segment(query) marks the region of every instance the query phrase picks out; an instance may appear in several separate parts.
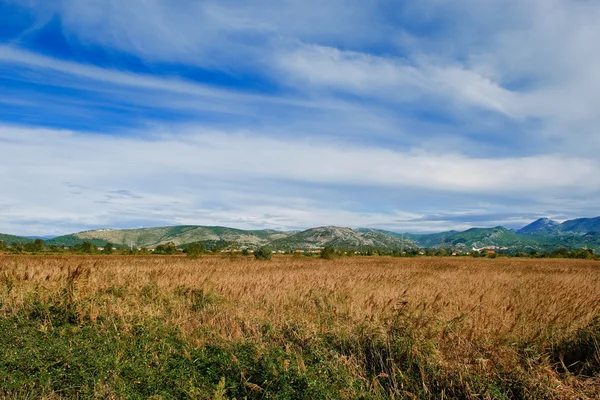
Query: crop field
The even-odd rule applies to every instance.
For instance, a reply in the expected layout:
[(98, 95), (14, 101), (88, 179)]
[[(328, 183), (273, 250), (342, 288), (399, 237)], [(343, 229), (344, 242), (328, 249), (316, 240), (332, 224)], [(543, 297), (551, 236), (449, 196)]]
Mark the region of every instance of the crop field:
[(600, 262), (591, 260), (517, 259), (351, 257), (326, 260), (311, 257), (276, 256), (270, 261), (260, 261), (250, 257), (206, 256), (196, 259), (177, 256), (38, 256), (0, 255), (0, 398), (76, 398), (319, 399), (451, 399), (542, 398), (571, 399), (600, 398)]

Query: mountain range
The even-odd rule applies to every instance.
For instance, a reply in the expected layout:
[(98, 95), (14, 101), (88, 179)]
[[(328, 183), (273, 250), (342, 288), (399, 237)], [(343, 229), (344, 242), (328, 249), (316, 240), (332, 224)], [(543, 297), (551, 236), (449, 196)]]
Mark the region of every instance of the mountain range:
[[(197, 242), (233, 244), (240, 248), (256, 248), (266, 244), (275, 250), (308, 250), (331, 246), (339, 248), (360, 249), (374, 248), (392, 250), (406, 250), (420, 248), (447, 248), (466, 251), (471, 249), (491, 246), (516, 251), (544, 251), (557, 249), (563, 247), (570, 249), (589, 248), (600, 252), (600, 217), (568, 220), (561, 223), (545, 218), (539, 219), (515, 232), (500, 226), (492, 228), (472, 228), (465, 231), (451, 231), (429, 234), (417, 234), (401, 233), (377, 229), (361, 228), (355, 229), (333, 226), (313, 228), (302, 231), (282, 231), (269, 229), (259, 230), (245, 230), (215, 226), (174, 226), (132, 229), (102, 229), (80, 232), (48, 239), (46, 244), (70, 247), (88, 241), (99, 247), (109, 243), (120, 246), (153, 248), (160, 244), (172, 242), (179, 246)], [(7, 243), (26, 243), (35, 239), (24, 237), (0, 234), (0, 241)]]

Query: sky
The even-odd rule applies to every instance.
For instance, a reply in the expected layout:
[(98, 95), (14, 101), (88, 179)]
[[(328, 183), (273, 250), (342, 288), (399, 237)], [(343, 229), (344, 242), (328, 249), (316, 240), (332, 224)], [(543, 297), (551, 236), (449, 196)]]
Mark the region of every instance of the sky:
[(600, 215), (600, 53), (596, 47), (600, 32), (600, 2), (588, 0), (428, 0), (420, 1), (382, 0), (253, 0), (0, 0), (0, 232), (23, 235), (56, 235), (98, 228), (130, 228), (188, 224), (228, 226), (245, 229), (298, 229), (329, 225), (376, 228), (416, 233), (503, 225), (515, 229), (543, 216), (559, 220)]

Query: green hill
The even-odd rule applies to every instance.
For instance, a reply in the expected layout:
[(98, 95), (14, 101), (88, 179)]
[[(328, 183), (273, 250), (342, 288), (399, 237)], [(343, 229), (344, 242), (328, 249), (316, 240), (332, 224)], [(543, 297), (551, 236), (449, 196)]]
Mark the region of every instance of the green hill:
[(103, 247), (109, 242), (101, 239), (82, 239), (72, 234), (70, 235), (66, 235), (53, 238), (46, 241), (45, 242), (47, 246), (54, 245), (61, 247), (72, 247), (83, 244), (85, 242), (91, 242), (94, 246), (99, 247)]
[(414, 243), (408, 240), (402, 241), (402, 240), (375, 230), (355, 230), (348, 228), (330, 226), (309, 229), (295, 234), (286, 238), (273, 241), (269, 244), (273, 249), (282, 250), (303, 250), (316, 249), (328, 246), (340, 248), (358, 249), (369, 248), (379, 248), (391, 250), (398, 249), (408, 249), (417, 247)]
[(501, 226), (492, 228), (472, 228), (462, 232), (454, 231), (449, 231), (440, 233), (417, 235), (408, 235), (408, 237), (422, 247), (441, 247), (443, 245), (447, 247), (465, 250), (473, 248), (481, 248), (487, 246), (505, 247), (522, 250), (529, 249), (537, 249), (541, 246), (538, 240), (531, 237), (520, 235)]
[(0, 241), (4, 242), (5, 244), (9, 245), (12, 243), (20, 243), (25, 244), (33, 241), (33, 239), (28, 238), (24, 237), (6, 234), (0, 234)]
[(173, 242), (177, 245), (196, 242), (234, 242), (241, 247), (255, 247), (266, 244), (274, 240), (287, 237), (289, 233), (272, 230), (243, 230), (225, 227), (195, 226), (171, 226), (165, 227), (130, 229), (119, 230), (111, 229), (103, 229), (76, 233), (71, 236), (79, 240), (90, 240), (94, 239), (119, 245), (138, 247), (155, 247), (161, 243)]
[(600, 232), (592, 232), (584, 234), (568, 233), (557, 235), (533, 235), (529, 238), (536, 240), (539, 244), (541, 250), (549, 251), (561, 248), (566, 248), (570, 250), (575, 250), (585, 248), (593, 249), (596, 253), (600, 253)]
[[(109, 243), (119, 246), (153, 248), (160, 244), (172, 242), (179, 246), (200, 242), (211, 248), (227, 247), (233, 244), (240, 248), (257, 248), (266, 244), (276, 250), (305, 250), (322, 248), (328, 246), (340, 248), (357, 249), (407, 250), (417, 248), (438, 248), (442, 246), (463, 251), (490, 246), (505, 248), (512, 251), (552, 251), (563, 247), (571, 250), (587, 248), (600, 252), (600, 217), (571, 220), (559, 224), (547, 219), (540, 219), (516, 232), (512, 231), (500, 226), (492, 228), (473, 228), (462, 232), (452, 231), (429, 234), (403, 234), (385, 230), (361, 228), (355, 229), (332, 226), (313, 228), (302, 231), (246, 230), (217, 226), (197, 226), (193, 225), (132, 229), (102, 229), (81, 232), (49, 239), (45, 244), (71, 247), (89, 241), (99, 248)], [(7, 244), (14, 243), (28, 243), (34, 239), (12, 235), (0, 234), (0, 240)]]
[(582, 218), (571, 220), (566, 221), (559, 225), (558, 227), (561, 232), (577, 233), (581, 233), (600, 232), (600, 217), (596, 217), (594, 218)]

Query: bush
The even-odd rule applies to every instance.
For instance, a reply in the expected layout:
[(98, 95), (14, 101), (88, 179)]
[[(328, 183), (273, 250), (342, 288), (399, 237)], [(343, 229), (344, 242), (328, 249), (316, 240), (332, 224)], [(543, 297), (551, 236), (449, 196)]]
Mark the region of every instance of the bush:
[(254, 253), (255, 258), (261, 260), (270, 260), (272, 256), (272, 252), (270, 248), (266, 247), (262, 247), (257, 250)]
[(323, 248), (320, 254), (320, 258), (329, 260), (334, 259), (336, 255), (336, 251), (335, 250), (333, 247), (325, 246), (327, 247)]
[(185, 250), (185, 251), (188, 257), (194, 259), (199, 258), (206, 250), (205, 246), (201, 243), (195, 243), (191, 245)]
[(94, 245), (90, 242), (88, 241), (86, 241), (82, 243), (79, 249), (81, 252), (89, 254), (93, 253), (95, 249)]
[(177, 251), (176, 245), (172, 242), (167, 242), (169, 243), (158, 245), (155, 249), (155, 254), (167, 254), (165, 255), (175, 254)]
[(112, 254), (114, 250), (114, 247), (111, 243), (107, 243), (104, 247), (103, 251), (101, 251), (105, 254)]

